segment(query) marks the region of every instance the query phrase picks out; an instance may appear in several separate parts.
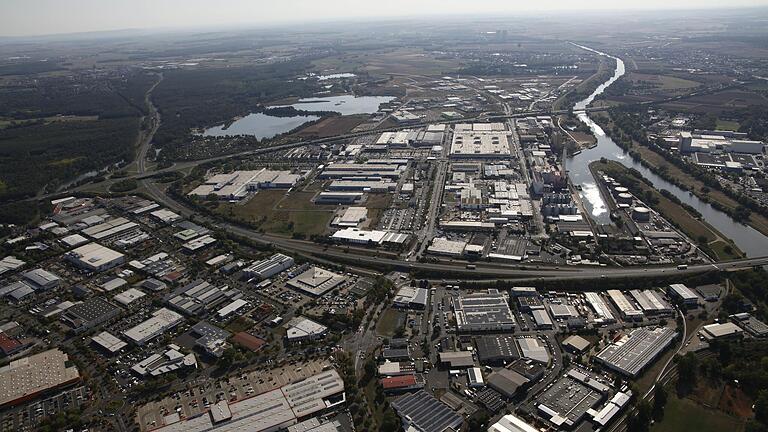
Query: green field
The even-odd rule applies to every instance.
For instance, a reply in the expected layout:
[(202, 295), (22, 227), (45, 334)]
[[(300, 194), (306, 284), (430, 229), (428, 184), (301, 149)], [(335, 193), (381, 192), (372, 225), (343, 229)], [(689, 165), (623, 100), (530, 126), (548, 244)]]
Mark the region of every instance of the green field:
[(651, 432), (685, 432), (689, 431), (704, 432), (720, 432), (724, 431), (733, 432), (739, 432), (744, 430), (744, 421), (727, 415), (719, 411), (703, 407), (687, 399), (682, 399), (672, 396), (669, 399), (664, 412), (664, 419), (650, 428)]
[(315, 193), (295, 192), (287, 195), (284, 190), (264, 190), (259, 192), (244, 204), (222, 204), (217, 210), (221, 213), (245, 221), (257, 223), (265, 232), (289, 236), (295, 234), (302, 234), (308, 237), (314, 234), (320, 235), (324, 233), (333, 215), (334, 206), (317, 206), (310, 202)]
[(405, 317), (404, 313), (398, 310), (392, 309), (391, 308), (384, 311), (378, 322), (376, 330), (378, 334), (386, 337), (390, 337), (394, 336), (398, 328), (402, 327), (404, 323)]
[(740, 126), (739, 122), (734, 121), (724, 120), (718, 119), (716, 125), (717, 130), (738, 131)]

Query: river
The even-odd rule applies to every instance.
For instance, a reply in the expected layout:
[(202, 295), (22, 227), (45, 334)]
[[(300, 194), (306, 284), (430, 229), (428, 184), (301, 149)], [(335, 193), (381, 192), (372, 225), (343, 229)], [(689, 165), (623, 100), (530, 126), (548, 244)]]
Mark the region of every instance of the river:
[(691, 206), (701, 213), (703, 219), (729, 238), (749, 257), (758, 257), (768, 255), (768, 238), (753, 228), (737, 222), (728, 215), (714, 208), (694, 195), (665, 180), (634, 160), (609, 137), (605, 133), (599, 125), (594, 122), (584, 110), (599, 95), (625, 73), (625, 65), (621, 59), (585, 46), (577, 45), (578, 47), (616, 60), (615, 74), (585, 99), (575, 104), (574, 111), (578, 118), (590, 128), (597, 140), (597, 146), (590, 149), (585, 149), (579, 154), (569, 158), (566, 163), (569, 177), (573, 184), (582, 186), (581, 196), (587, 211), (597, 223), (610, 224), (610, 216), (596, 183), (589, 169), (589, 163), (604, 158), (616, 161), (628, 167), (636, 169), (658, 189), (666, 189), (683, 202)]

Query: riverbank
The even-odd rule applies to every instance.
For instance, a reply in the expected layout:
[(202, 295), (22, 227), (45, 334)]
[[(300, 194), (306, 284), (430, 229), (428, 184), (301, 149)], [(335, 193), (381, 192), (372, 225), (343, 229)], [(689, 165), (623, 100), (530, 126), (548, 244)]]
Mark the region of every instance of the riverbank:
[(635, 195), (642, 198), (644, 202), (655, 210), (692, 240), (697, 243), (704, 252), (718, 260), (725, 260), (736, 259), (744, 257), (744, 253), (716, 229), (705, 221), (702, 220), (665, 194), (651, 186), (645, 178), (637, 172), (626, 167), (619, 162), (607, 160), (601, 160), (590, 163), (589, 168), (594, 177), (598, 178), (598, 170), (617, 179)]
[[(716, 203), (727, 213), (732, 213), (740, 204), (720, 190), (708, 187), (700, 180), (676, 165), (668, 161), (665, 156), (642, 144), (636, 140), (630, 139), (625, 136), (619, 137), (612, 136), (619, 146), (625, 148), (635, 160), (669, 182), (677, 185), (693, 194), (703, 201), (711, 204)], [(768, 217), (752, 212), (745, 223), (764, 235), (768, 236)], [(609, 136), (614, 135), (615, 124), (609, 113), (597, 116), (595, 120)]]

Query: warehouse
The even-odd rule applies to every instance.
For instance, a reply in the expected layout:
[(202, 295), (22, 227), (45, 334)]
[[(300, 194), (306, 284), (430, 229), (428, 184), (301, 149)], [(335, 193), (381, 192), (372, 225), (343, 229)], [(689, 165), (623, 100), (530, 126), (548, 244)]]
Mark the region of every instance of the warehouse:
[(92, 342), (94, 343), (110, 354), (115, 354), (123, 348), (127, 346), (128, 344), (110, 333), (105, 331), (91, 338)]
[(731, 320), (753, 336), (759, 338), (768, 336), (768, 325), (755, 317), (748, 313), (740, 313), (729, 316)]
[(392, 304), (397, 307), (421, 310), (425, 310), (428, 302), (429, 289), (406, 286), (402, 286), (397, 292)]
[(716, 323), (703, 326), (701, 331), (699, 333), (708, 341), (724, 339), (735, 339), (743, 337), (743, 330), (735, 324), (731, 322), (726, 323)]
[(220, 288), (212, 285), (206, 281), (199, 279), (177, 289), (165, 296), (165, 301), (173, 308), (188, 315), (202, 315), (207, 312), (216, 308), (224, 303), (236, 300), (242, 297), (242, 292), (237, 289), (224, 287)]
[(131, 288), (127, 290), (114, 296), (114, 300), (124, 306), (128, 306), (135, 301), (140, 299), (146, 295), (143, 292), (135, 288)]
[(313, 266), (301, 274), (288, 281), (287, 285), (293, 288), (314, 296), (321, 296), (337, 287), (346, 281), (345, 277), (327, 270)]
[(497, 422), (490, 426), (487, 432), (539, 432), (538, 429), (512, 414), (508, 414), (499, 419)]
[(592, 308), (596, 316), (595, 321), (597, 323), (610, 323), (615, 322), (615, 318), (609, 308), (602, 299), (598, 293), (592, 292), (585, 293), (585, 298)]
[(576, 335), (572, 335), (562, 341), (562, 344), (566, 349), (568, 351), (575, 354), (581, 354), (585, 352), (589, 348), (590, 342), (580, 336)]
[(415, 393), (402, 396), (391, 403), (391, 405), (403, 421), (403, 429), (408, 431), (410, 427), (416, 432), (443, 432), (450, 428), (456, 431), (460, 430), (463, 423), (463, 418), (451, 409), (450, 407), (436, 399), (430, 394), (422, 390)]
[(81, 379), (78, 370), (75, 366), (69, 366), (70, 360), (67, 354), (57, 349), (53, 349), (12, 361), (7, 365), (0, 368), (0, 381), (3, 385), (0, 389), (0, 406), (16, 405), (36, 398), (43, 393), (75, 383)]
[(379, 382), (385, 393), (392, 394), (401, 393), (424, 388), (425, 382), (423, 375), (413, 373), (397, 376), (387, 377), (380, 379)]
[(487, 293), (482, 293), (460, 296), (455, 304), (455, 317), (458, 331), (463, 332), (488, 331), (510, 331), (514, 329), (515, 323), (514, 316), (509, 307), (507, 295), (494, 289), (489, 289)]
[(345, 179), (334, 180), (327, 188), (328, 191), (336, 192), (343, 191), (354, 191), (359, 192), (382, 193), (394, 191), (396, 189), (397, 183), (386, 179), (378, 179), (358, 178), (349, 180)]
[(48, 271), (41, 268), (39, 268), (23, 273), (23, 277), (31, 287), (37, 290), (48, 290), (58, 288), (61, 283), (61, 279), (56, 275)]
[(109, 240), (127, 231), (138, 228), (138, 224), (122, 217), (118, 217), (105, 222), (100, 223), (82, 230), (82, 233), (95, 240)]
[(646, 328), (639, 328), (603, 349), (594, 359), (611, 369), (634, 378), (652, 362), (670, 345), (677, 335), (675, 330), (665, 327), (661, 327), (653, 330)]
[(314, 201), (317, 205), (338, 204), (351, 204), (360, 201), (363, 197), (363, 192), (320, 192), (316, 197)]
[(125, 256), (121, 253), (115, 251), (96, 243), (91, 243), (77, 248), (67, 253), (65, 257), (68, 261), (81, 268), (95, 272), (101, 272), (123, 264), (125, 260)]
[(497, 391), (510, 400), (517, 395), (517, 393), (526, 387), (530, 383), (529, 379), (514, 371), (507, 369), (501, 369), (489, 375), (487, 379), (488, 385), (490, 387)]
[(151, 318), (123, 332), (124, 336), (137, 345), (142, 345), (151, 340), (161, 335), (179, 324), (185, 320), (180, 314), (165, 308), (161, 308), (154, 312)]
[(569, 429), (574, 427), (605, 398), (610, 388), (602, 384), (596, 379), (577, 369), (570, 369), (568, 373), (559, 379), (547, 390), (536, 398), (538, 411), (541, 416), (559, 429)]
[(249, 279), (256, 278), (263, 280), (269, 278), (286, 270), (293, 266), (295, 263), (293, 258), (283, 254), (277, 253), (266, 259), (255, 262), (250, 266), (245, 268), (243, 272), (244, 277)]
[(430, 253), (448, 256), (461, 256), (464, 252), (468, 242), (448, 240), (447, 238), (438, 237), (433, 239), (431, 245), (426, 249)]
[(685, 306), (696, 307), (698, 306), (699, 297), (689, 288), (683, 284), (672, 284), (668, 286), (667, 294), (674, 299), (682, 302)]
[(328, 328), (305, 317), (295, 317), (285, 324), (286, 331), (286, 338), (289, 343), (293, 343), (311, 340), (323, 339), (327, 334)]
[(673, 308), (665, 301), (660, 293), (652, 290), (631, 290), (630, 294), (640, 306), (643, 312), (648, 315), (666, 315), (674, 313)]
[(445, 352), (440, 352), (439, 355), (440, 363), (452, 369), (458, 369), (472, 367), (474, 366), (474, 358), (471, 351), (449, 351)]
[(537, 329), (541, 330), (548, 329), (553, 329), (554, 325), (553, 321), (544, 309), (536, 309), (531, 312)]
[(510, 362), (519, 358), (520, 354), (514, 336), (508, 335), (488, 335), (475, 338), (476, 350), (480, 364), (505, 364)]
[(341, 227), (345, 228), (350, 227), (354, 228), (367, 219), (368, 209), (365, 207), (359, 207), (351, 206), (342, 211), (341, 214), (337, 214), (331, 224), (333, 226)]
[(643, 313), (635, 308), (627, 298), (618, 290), (609, 290), (606, 292), (613, 303), (620, 312), (622, 316), (625, 320), (642, 320), (643, 316)]
[(71, 327), (77, 333), (82, 333), (106, 322), (114, 318), (120, 314), (121, 309), (105, 300), (95, 297), (66, 309), (68, 310), (61, 315), (61, 320)]
[(560, 320), (566, 320), (572, 318), (579, 317), (579, 313), (574, 306), (566, 304), (550, 304), (549, 307), (551, 313), (554, 318)]
[(520, 351), (521, 357), (536, 361), (545, 365), (549, 363), (550, 357), (545, 345), (536, 337), (517, 337), (517, 343)]
[(486, 382), (484, 381), (481, 369), (478, 367), (472, 367), (467, 369), (469, 386), (473, 388), (484, 387)]
[(250, 171), (235, 171), (231, 173), (215, 175), (209, 178), (201, 185), (188, 194), (204, 197), (211, 195), (216, 195), (219, 199), (234, 200), (239, 200), (260, 189), (268, 189), (272, 188), (287, 189), (291, 188), (301, 179), (301, 175), (293, 174), (289, 171), (274, 171), (265, 169)]

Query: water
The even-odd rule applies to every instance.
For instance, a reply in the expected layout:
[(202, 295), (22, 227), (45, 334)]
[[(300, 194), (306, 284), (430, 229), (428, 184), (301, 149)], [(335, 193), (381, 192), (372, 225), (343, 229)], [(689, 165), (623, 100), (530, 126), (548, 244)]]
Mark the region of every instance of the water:
[(597, 139), (597, 146), (590, 149), (585, 149), (579, 154), (568, 159), (567, 168), (572, 184), (582, 184), (581, 197), (587, 210), (595, 221), (606, 224), (610, 222), (610, 215), (600, 193), (595, 180), (589, 170), (589, 163), (604, 158), (616, 161), (628, 167), (636, 169), (658, 189), (666, 189), (683, 202), (691, 206), (701, 213), (703, 219), (713, 226), (725, 236), (731, 239), (749, 257), (760, 257), (768, 254), (768, 238), (756, 230), (735, 221), (726, 214), (717, 210), (694, 195), (665, 180), (634, 160), (609, 137), (604, 132), (589, 116), (584, 110), (593, 100), (625, 73), (623, 60), (586, 47), (578, 46), (599, 55), (613, 58), (617, 63), (614, 75), (607, 81), (598, 87), (591, 95), (573, 106), (578, 118), (590, 128)]
[(376, 113), (379, 109), (379, 105), (389, 102), (396, 98), (388, 96), (366, 96), (356, 97), (352, 95), (342, 95), (317, 98), (307, 98), (301, 99), (296, 103), (291, 106), (298, 110), (309, 111), (330, 111), (337, 112), (343, 115), (366, 114)]
[(321, 118), (313, 115), (285, 117), (278, 117), (260, 113), (253, 113), (235, 121), (228, 127), (225, 125), (220, 125), (204, 130), (203, 136), (218, 137), (230, 135), (248, 135), (253, 136), (259, 139), (270, 138), (289, 131), (308, 122)]

